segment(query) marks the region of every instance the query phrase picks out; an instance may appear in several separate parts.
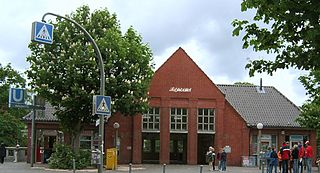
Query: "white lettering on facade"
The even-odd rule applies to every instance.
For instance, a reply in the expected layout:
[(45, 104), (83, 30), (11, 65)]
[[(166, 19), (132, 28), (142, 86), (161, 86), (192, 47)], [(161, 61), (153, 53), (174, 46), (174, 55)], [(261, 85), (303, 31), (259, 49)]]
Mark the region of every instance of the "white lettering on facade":
[(169, 90), (169, 92), (191, 92), (192, 90), (192, 88), (183, 88), (171, 87)]

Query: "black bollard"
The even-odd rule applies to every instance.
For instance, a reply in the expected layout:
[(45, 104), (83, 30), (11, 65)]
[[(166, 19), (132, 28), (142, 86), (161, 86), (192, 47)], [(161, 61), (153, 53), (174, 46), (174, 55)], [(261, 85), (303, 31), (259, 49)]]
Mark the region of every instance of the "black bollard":
[(200, 165), (200, 173), (202, 173), (203, 167), (203, 165)]
[(163, 164), (163, 173), (165, 173), (166, 164)]

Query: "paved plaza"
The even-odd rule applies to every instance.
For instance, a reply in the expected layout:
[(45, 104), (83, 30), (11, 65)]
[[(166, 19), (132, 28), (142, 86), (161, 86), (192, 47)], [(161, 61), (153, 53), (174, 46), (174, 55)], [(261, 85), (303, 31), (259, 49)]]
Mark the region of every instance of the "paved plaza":
[[(9, 162), (5, 162), (4, 164), (0, 164), (0, 173), (73, 173), (73, 170), (61, 170), (51, 169), (47, 168), (47, 165), (40, 164), (36, 164), (31, 168), (29, 164), (22, 162), (17, 163)], [(165, 173), (200, 173), (200, 165), (166, 165), (165, 169)], [(164, 173), (162, 165), (152, 164), (145, 164), (141, 165), (133, 165), (131, 173)], [(248, 167), (228, 167), (226, 172), (231, 173), (261, 173), (262, 171), (255, 167), (252, 168)], [(128, 165), (119, 165), (118, 170), (105, 170), (105, 173), (127, 173), (129, 169)], [(98, 169), (87, 169), (85, 170), (76, 170), (76, 173), (96, 173)], [(209, 166), (203, 166), (202, 173), (208, 173), (213, 171), (209, 171)], [(318, 170), (315, 166), (313, 169), (313, 173), (318, 173)], [(218, 173), (218, 171), (214, 171), (216, 172)]]

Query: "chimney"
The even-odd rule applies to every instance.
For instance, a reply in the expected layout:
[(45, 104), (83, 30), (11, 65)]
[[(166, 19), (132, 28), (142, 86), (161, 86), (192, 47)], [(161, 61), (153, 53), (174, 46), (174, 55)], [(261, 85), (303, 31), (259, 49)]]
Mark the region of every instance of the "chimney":
[(260, 78), (260, 85), (255, 87), (257, 88), (256, 89), (258, 93), (265, 93), (265, 90), (263, 86), (262, 85), (262, 78)]

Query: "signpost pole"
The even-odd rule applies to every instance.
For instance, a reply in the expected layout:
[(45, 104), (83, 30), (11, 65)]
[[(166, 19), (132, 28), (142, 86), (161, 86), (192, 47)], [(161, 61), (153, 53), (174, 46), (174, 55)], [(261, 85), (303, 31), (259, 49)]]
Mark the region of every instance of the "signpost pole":
[(36, 103), (36, 97), (34, 94), (33, 99), (33, 108), (32, 119), (31, 117), (32, 121), (31, 134), (31, 166), (32, 168), (35, 161), (35, 123), (36, 111), (35, 107)]
[[(100, 74), (100, 95), (104, 95), (105, 93), (105, 80), (104, 65), (100, 50), (99, 49), (96, 43), (89, 33), (85, 30), (85, 28), (75, 21), (66, 17), (57, 14), (51, 13), (45, 13), (42, 18), (42, 21), (44, 21), (45, 16), (50, 15), (51, 15), (62, 18), (74, 24), (82, 31), (83, 31), (86, 37), (91, 43), (92, 44), (96, 54), (96, 56), (99, 62)], [(98, 173), (102, 173), (103, 171), (103, 163), (104, 157), (103, 159), (104, 143), (104, 115), (99, 115), (100, 117), (99, 131), (100, 143), (99, 147), (100, 153), (100, 160), (99, 162), (100, 164), (98, 168)]]

